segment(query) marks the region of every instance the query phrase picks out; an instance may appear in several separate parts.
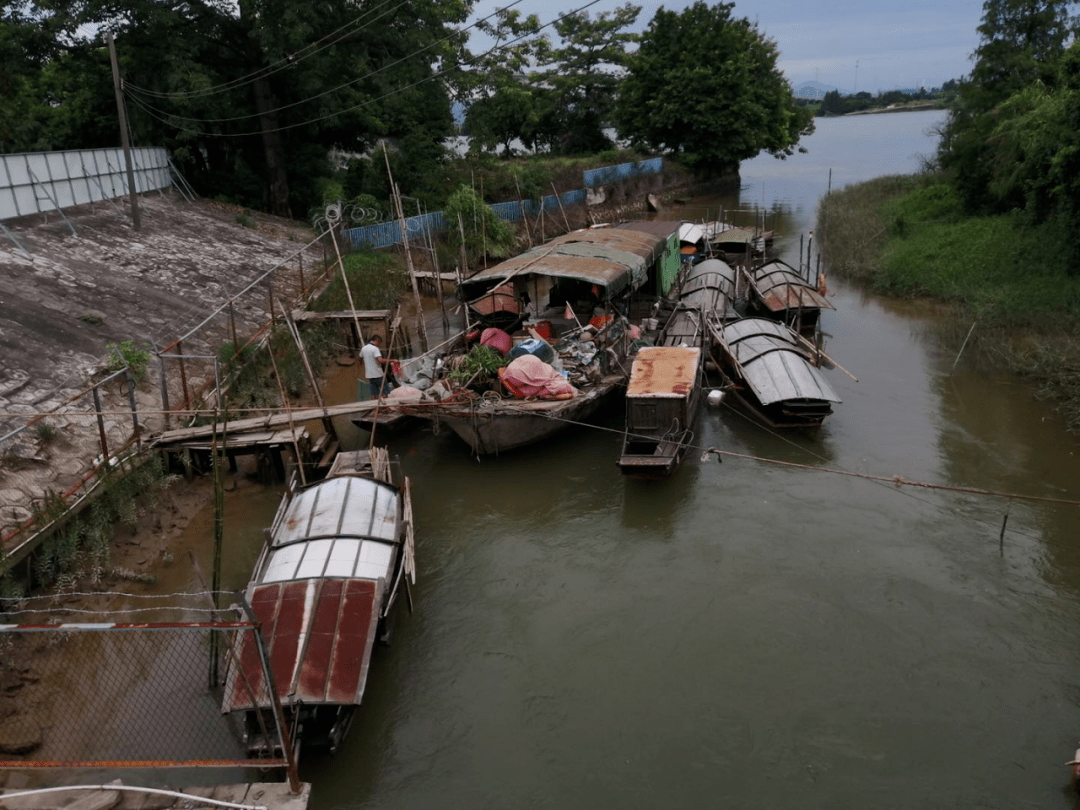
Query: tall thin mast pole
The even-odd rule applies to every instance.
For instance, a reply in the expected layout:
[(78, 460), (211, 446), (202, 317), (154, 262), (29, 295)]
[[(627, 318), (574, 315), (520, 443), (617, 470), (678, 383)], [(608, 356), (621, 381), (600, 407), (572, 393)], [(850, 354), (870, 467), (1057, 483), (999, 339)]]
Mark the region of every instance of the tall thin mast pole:
[(134, 181), (133, 165), (130, 150), (126, 113), (116, 52), (112, 34), (108, 33), (107, 40), (111, 63), (114, 88), (118, 112), (122, 146), (125, 158), (127, 179), (133, 226), (136, 231), (141, 230), (141, 219), (138, 204), (138, 196)]

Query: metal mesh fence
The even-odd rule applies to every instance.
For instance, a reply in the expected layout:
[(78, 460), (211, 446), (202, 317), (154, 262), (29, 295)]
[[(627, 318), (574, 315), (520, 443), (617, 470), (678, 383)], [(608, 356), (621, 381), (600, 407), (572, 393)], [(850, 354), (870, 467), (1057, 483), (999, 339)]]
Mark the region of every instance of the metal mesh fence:
[[(275, 750), (281, 740), (271, 712), (261, 719), (276, 746), (265, 746), (266, 757), (251, 759), (243, 741), (244, 717), (222, 714), (222, 688), (235, 650), (245, 647), (256, 650), (256, 628), (250, 622), (229, 616), (229, 621), (52, 624), (0, 624), (0, 674), (6, 696), (0, 708), (0, 754), (0, 768), (253, 766), (284, 767), (285, 762)], [(245, 677), (254, 693), (266, 694), (268, 680), (255, 655), (255, 666), (245, 661)]]

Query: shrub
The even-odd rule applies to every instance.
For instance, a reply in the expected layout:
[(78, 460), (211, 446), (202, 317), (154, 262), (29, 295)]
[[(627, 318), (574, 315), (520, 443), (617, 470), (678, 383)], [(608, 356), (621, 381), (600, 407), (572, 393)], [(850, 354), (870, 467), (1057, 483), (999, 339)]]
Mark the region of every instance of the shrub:
[(145, 379), (147, 367), (152, 356), (149, 344), (136, 345), (131, 339), (118, 343), (110, 343), (105, 347), (110, 354), (110, 358), (107, 366), (108, 370), (114, 372), (129, 368), (139, 384)]

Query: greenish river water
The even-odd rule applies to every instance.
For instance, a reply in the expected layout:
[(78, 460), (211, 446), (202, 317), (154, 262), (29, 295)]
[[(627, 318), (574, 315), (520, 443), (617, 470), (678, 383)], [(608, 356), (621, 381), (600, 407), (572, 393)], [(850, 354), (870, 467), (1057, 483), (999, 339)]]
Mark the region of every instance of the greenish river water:
[[(477, 462), (451, 431), (415, 433), (392, 445), (414, 483), (419, 575), (415, 613), (399, 612), (392, 646), (376, 650), (363, 708), (341, 753), (302, 764), (315, 810), (354, 808), (635, 808), (720, 806), (738, 808), (1073, 808), (1065, 766), (1080, 738), (1080, 512), (1077, 507), (922, 489), (741, 459), (703, 462), (693, 452), (673, 480), (649, 483), (625, 480), (616, 469), (621, 414), (615, 412), (601, 430), (577, 429), (549, 445)], [(828, 352), (860, 381), (831, 370), (828, 377), (844, 400), (817, 436), (774, 436), (725, 409), (703, 412), (697, 442), (739, 453), (872, 475), (1065, 499), (1080, 499), (1079, 447), (1047, 405), (1016, 379), (983, 371), (938, 344), (933, 313), (920, 305), (880, 300), (829, 275), (836, 310), (823, 316)], [(780, 253), (793, 258), (832, 173), (833, 187), (881, 174), (913, 171), (934, 145), (929, 131), (941, 112), (821, 120), (805, 155), (746, 162), (740, 192), (692, 201), (677, 216), (765, 207), (781, 232)], [(1008, 513), (1002, 555), (998, 533)]]

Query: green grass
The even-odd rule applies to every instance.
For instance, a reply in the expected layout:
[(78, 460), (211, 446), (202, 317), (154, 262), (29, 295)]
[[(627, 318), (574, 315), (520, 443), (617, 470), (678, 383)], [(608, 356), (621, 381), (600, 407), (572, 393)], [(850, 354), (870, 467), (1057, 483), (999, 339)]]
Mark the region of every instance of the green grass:
[(839, 275), (862, 281), (876, 292), (896, 297), (926, 298), (951, 304), (942, 335), (956, 349), (973, 322), (979, 323), (967, 350), (1036, 382), (1041, 395), (1057, 399), (1071, 430), (1080, 430), (1080, 276), (1068, 274), (1063, 246), (1068, 237), (1055, 222), (1031, 225), (1020, 212), (980, 217), (966, 216), (954, 191), (937, 176), (887, 177), (843, 189), (824, 200), (819, 210), (818, 233), (824, 233), (828, 267)]
[[(403, 261), (398, 256), (367, 251), (350, 254), (344, 257), (344, 264), (355, 309), (363, 310), (392, 309), (399, 295), (406, 291), (409, 286), (407, 270)], [(333, 280), (310, 307), (313, 311), (324, 312), (344, 311), (350, 309), (348, 295), (340, 274), (335, 274)]]

